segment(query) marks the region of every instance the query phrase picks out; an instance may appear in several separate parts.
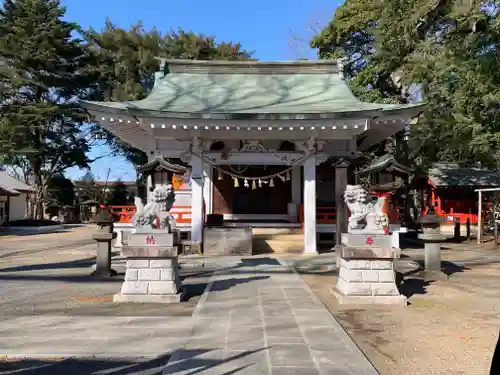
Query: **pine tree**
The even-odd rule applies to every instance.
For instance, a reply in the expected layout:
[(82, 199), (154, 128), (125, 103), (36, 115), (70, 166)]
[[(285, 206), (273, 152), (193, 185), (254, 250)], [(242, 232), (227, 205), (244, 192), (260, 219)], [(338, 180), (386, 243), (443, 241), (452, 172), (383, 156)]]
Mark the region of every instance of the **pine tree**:
[(94, 175), (89, 171), (83, 175), (80, 179), (74, 182), (77, 193), (78, 201), (79, 205), (89, 201), (100, 201), (101, 195), (99, 189), (96, 183)]
[(66, 11), (57, 0), (5, 0), (0, 12), (0, 83), (2, 89), (0, 109), (0, 120), (3, 126), (0, 134), (3, 138), (3, 153), (10, 164), (26, 162), (31, 166), (32, 182), (37, 190), (35, 204), (37, 217), (42, 215), (42, 202), (46, 191), (47, 183), (51, 176), (61, 174), (67, 169), (74, 166), (87, 167), (89, 161), (86, 154), (90, 147), (81, 130), (81, 124), (86, 118), (86, 113), (78, 107), (78, 96), (88, 88), (89, 77), (86, 68), (89, 56), (78, 39), (73, 38), (73, 33), (79, 30), (78, 25), (61, 20)]
[[(103, 30), (99, 31), (91, 29), (86, 32), (85, 36), (89, 49), (94, 52), (96, 59), (95, 71), (99, 77), (94, 87), (92, 100), (116, 101), (137, 100), (144, 99), (150, 92), (154, 83), (154, 74), (158, 69), (159, 64), (158, 57), (200, 60), (251, 60), (252, 53), (244, 50), (240, 43), (225, 42), (217, 43), (215, 38), (192, 32), (188, 32), (181, 29), (162, 34), (158, 29), (145, 30), (140, 21), (128, 30), (117, 27), (108, 19)], [(115, 153), (123, 156), (132, 164), (137, 167), (148, 162), (148, 157), (146, 153), (131, 146), (98, 126), (97, 129), (100, 134), (105, 134), (107, 142)], [(138, 186), (144, 183), (143, 176), (138, 176)]]
[(109, 198), (106, 200), (108, 205), (125, 205), (129, 203), (129, 194), (127, 186), (120, 180), (113, 182), (110, 191)]
[[(128, 30), (117, 27), (108, 19), (103, 30), (99, 31), (91, 29), (84, 34), (90, 50), (94, 52), (96, 59), (96, 73), (99, 77), (94, 87), (92, 100), (98, 100), (123, 101), (144, 99), (152, 89), (154, 82), (154, 74), (158, 69), (159, 63), (157, 57), (200, 60), (250, 60), (252, 53), (243, 49), (240, 43), (225, 42), (217, 43), (215, 38), (192, 32), (187, 32), (181, 29), (162, 34), (158, 29), (144, 30), (143, 23), (139, 22)], [(98, 130), (107, 135), (107, 141), (115, 152), (124, 156), (130, 162), (136, 166), (140, 166), (148, 161), (147, 156), (144, 152), (137, 150), (103, 130)]]
[(345, 58), (349, 83), (355, 94), (362, 99), (375, 102), (387, 102), (406, 103), (417, 92), (428, 105), (425, 114), (412, 129), (410, 159), (425, 167), (434, 161), (460, 161), (479, 162), (492, 167), (500, 167), (500, 9), (496, 0), (347, 0), (336, 11), (333, 19), (310, 44), (317, 49), (321, 58)]

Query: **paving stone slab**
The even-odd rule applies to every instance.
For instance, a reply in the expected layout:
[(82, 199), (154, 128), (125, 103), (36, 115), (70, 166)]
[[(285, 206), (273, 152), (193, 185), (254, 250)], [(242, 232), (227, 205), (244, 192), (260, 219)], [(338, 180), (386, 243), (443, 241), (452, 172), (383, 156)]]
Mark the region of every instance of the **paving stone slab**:
[(205, 350), (181, 350), (174, 352), (166, 367), (164, 369), (162, 375), (189, 375), (197, 374), (208, 375), (220, 375), (222, 367), (226, 359), (226, 353), (223, 349), (211, 350)]
[(332, 318), (327, 316), (323, 316), (319, 314), (316, 317), (313, 313), (309, 315), (295, 315), (297, 322), (300, 326), (325, 327), (331, 327), (332, 323)]
[(307, 345), (301, 344), (279, 344), (273, 346), (269, 349), (270, 353), (270, 360), (272, 366), (284, 366), (305, 367), (314, 368), (314, 363), (308, 347)]
[[(314, 367), (313, 368), (309, 367), (281, 367), (273, 366), (272, 369), (272, 375), (320, 375), (319, 371)], [(336, 375), (336, 373), (331, 373), (332, 375)]]
[(254, 349), (242, 352), (227, 351), (225, 361), (222, 366), (222, 374), (254, 375), (269, 374), (269, 366), (268, 355), (266, 351), (261, 349)]

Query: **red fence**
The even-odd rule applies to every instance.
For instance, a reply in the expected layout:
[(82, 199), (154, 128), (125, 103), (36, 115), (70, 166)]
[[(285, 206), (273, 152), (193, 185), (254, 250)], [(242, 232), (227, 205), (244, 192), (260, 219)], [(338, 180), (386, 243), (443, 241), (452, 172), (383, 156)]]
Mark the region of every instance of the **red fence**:
[[(116, 217), (118, 222), (123, 223), (131, 223), (132, 216), (134, 215), (136, 210), (135, 206), (125, 205), (120, 206), (116, 205), (108, 206), (108, 208), (112, 215)], [(170, 212), (175, 218), (177, 223), (191, 224), (191, 206), (175, 206), (175, 204)]]
[[(458, 219), (461, 224), (466, 224), (467, 220), (469, 220), (471, 225), (477, 225), (478, 221), (478, 217), (477, 213), (473, 213), (474, 211), (473, 202), (465, 200), (443, 200), (432, 191), (431, 194), (431, 203), (435, 208), (436, 214), (444, 219), (444, 224), (453, 224), (454, 220)], [(428, 208), (424, 210), (423, 214), (426, 215), (429, 209)]]

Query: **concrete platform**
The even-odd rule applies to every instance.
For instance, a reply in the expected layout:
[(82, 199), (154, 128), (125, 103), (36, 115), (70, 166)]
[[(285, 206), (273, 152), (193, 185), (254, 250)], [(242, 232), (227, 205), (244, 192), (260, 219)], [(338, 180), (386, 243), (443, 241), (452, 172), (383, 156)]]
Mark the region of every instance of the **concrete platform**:
[(374, 304), (392, 305), (407, 306), (407, 299), (404, 295), (394, 296), (351, 296), (343, 295), (337, 291), (334, 286), (330, 291), (337, 299), (338, 303), (342, 305), (369, 305)]
[(167, 295), (123, 295), (119, 293), (113, 296), (113, 302), (118, 303), (161, 303), (165, 304), (174, 303), (180, 303), (182, 299), (183, 295), (182, 293)]

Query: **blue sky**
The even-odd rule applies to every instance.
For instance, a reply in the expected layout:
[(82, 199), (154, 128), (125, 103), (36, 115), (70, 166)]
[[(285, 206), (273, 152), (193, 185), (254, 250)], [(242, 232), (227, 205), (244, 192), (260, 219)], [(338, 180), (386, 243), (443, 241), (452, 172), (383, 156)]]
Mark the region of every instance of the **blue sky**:
[[(84, 27), (92, 27), (99, 30), (103, 27), (106, 17), (110, 18), (114, 24), (126, 28), (141, 20), (147, 28), (155, 27), (162, 31), (180, 27), (185, 30), (214, 36), (220, 41), (240, 42), (246, 50), (255, 52), (254, 56), (261, 60), (288, 60), (300, 57), (315, 58), (315, 52), (307, 47), (307, 42), (318, 28), (326, 24), (333, 16), (335, 8), (339, 5), (340, 0), (312, 0), (308, 1), (286, 0), (253, 0), (248, 2), (229, 0), (195, 1), (191, 2), (158, 0), (62, 0), (62, 4), (67, 7), (66, 19), (77, 22)], [(120, 157), (106, 157), (92, 164), (92, 171), (97, 178), (104, 180), (110, 169), (109, 180), (120, 179), (125, 180), (135, 179), (134, 169)], [(109, 154), (107, 147), (100, 146), (93, 149), (90, 158)], [(77, 179), (86, 172), (77, 169), (72, 169), (67, 172), (68, 178)], [(295, 35), (304, 42), (299, 41), (291, 35)]]

